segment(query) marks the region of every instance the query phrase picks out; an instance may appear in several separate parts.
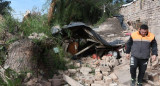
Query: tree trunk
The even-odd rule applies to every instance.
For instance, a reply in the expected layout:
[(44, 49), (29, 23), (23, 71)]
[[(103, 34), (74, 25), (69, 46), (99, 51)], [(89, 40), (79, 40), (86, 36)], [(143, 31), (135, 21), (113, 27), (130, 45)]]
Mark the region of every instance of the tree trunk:
[(22, 39), (24, 40), (20, 40), (13, 43), (9, 46), (8, 51), (8, 57), (4, 65), (5, 66), (9, 66), (9, 68), (10, 68), (17, 72), (26, 71), (31, 71), (36, 72), (37, 66), (38, 53), (38, 46), (37, 48), (35, 44), (34, 46), (34, 42), (33, 44), (29, 39)]
[(55, 3), (56, 5), (56, 0), (52, 0), (52, 2), (51, 2), (48, 14), (48, 23), (50, 26), (50, 23), (54, 13)]

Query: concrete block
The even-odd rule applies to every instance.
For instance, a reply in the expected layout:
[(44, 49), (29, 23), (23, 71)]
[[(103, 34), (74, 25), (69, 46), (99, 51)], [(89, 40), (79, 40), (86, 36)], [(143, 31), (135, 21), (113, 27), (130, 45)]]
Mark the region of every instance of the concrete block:
[(104, 81), (102, 80), (100, 81), (94, 81), (95, 84), (99, 84), (103, 85), (104, 83)]
[(109, 66), (104, 66), (106, 67), (100, 67), (100, 69), (102, 73), (105, 72), (110, 72), (111, 70)]
[(93, 83), (94, 79), (95, 80), (93, 75), (88, 75), (86, 76), (85, 77), (85, 84), (89, 84), (88, 85)]
[(102, 74), (105, 76), (107, 76), (111, 73), (103, 71)]
[(93, 80), (91, 79), (85, 79), (85, 84), (92, 84), (93, 82)]
[(77, 71), (76, 69), (68, 69), (69, 73), (75, 74)]
[(62, 79), (49, 79), (50, 83), (51, 81), (52, 86), (61, 86), (61, 85), (63, 81)]
[(93, 68), (96, 68), (98, 66), (94, 64), (91, 64), (92, 69)]
[(159, 77), (158, 73), (150, 73), (152, 72), (148, 73), (148, 76), (149, 80), (156, 82), (154, 81), (159, 81)]
[(88, 75), (89, 73), (90, 71), (91, 73), (92, 69), (88, 67), (82, 67), (80, 70), (81, 73), (85, 75)]
[(147, 84), (148, 83), (152, 86), (156, 86), (153, 84), (155, 83), (149, 80), (147, 80)]
[(111, 77), (113, 80), (114, 81), (118, 80), (118, 78), (116, 74), (114, 73), (112, 73), (108, 76)]
[(96, 81), (98, 81), (102, 80), (102, 74), (96, 74), (98, 75), (94, 75), (96, 76), (94, 77)]
[(79, 77), (79, 81), (81, 81), (83, 83), (85, 83), (86, 78), (84, 77), (86, 76), (81, 76)]
[(96, 68), (95, 71), (96, 72), (100, 72), (100, 68)]
[(81, 67), (81, 64), (79, 63), (75, 63), (73, 64), (77, 67)]
[(107, 63), (105, 60), (101, 60), (100, 62), (100, 66), (107, 66), (108, 61)]
[(104, 82), (109, 84), (112, 83), (112, 78), (111, 78), (108, 76), (104, 76), (103, 78)]

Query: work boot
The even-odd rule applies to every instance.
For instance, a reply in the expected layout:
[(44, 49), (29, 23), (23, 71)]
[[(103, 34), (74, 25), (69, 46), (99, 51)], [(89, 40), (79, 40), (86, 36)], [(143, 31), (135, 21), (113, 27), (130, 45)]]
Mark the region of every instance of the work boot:
[(131, 81), (131, 85), (129, 86), (136, 86), (136, 80), (132, 79)]
[(137, 86), (142, 86), (142, 83), (137, 83)]

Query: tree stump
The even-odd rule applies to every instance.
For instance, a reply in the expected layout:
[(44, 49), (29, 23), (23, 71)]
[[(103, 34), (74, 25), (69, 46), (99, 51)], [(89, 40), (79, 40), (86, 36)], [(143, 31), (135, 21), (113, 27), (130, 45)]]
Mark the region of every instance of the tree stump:
[(8, 67), (14, 70), (14, 71), (19, 72), (30, 71), (35, 72), (37, 68), (37, 64), (38, 54), (39, 56), (38, 51), (38, 47), (32, 42), (28, 39), (24, 39), (17, 41), (9, 45), (8, 52), (7, 60), (5, 62), (4, 66), (10, 66)]

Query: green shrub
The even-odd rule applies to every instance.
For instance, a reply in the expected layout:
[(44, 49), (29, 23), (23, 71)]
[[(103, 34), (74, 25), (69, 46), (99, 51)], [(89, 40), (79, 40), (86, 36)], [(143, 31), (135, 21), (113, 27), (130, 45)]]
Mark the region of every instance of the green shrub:
[[(23, 74), (19, 74), (12, 70), (8, 68), (9, 69), (5, 69), (4, 73), (5, 74), (1, 73), (1, 77), (2, 75), (3, 77), (4, 78), (0, 77), (0, 86), (22, 86), (22, 81), (26, 75), (27, 74), (21, 73)], [(2, 72), (1, 70), (0, 72)]]
[(51, 32), (50, 28), (47, 23), (47, 17), (46, 16), (42, 16), (36, 15), (38, 16), (32, 16), (29, 18), (25, 20), (21, 23), (21, 27), (20, 27), (23, 32), (25, 36), (28, 36), (34, 32), (37, 33), (43, 33), (47, 35), (47, 36), (51, 36)]
[(4, 30), (8, 32), (13, 34), (14, 33), (16, 32), (19, 27), (20, 23), (19, 21), (18, 23), (18, 20), (13, 18), (13, 16), (7, 15), (4, 16), (4, 21), (2, 21), (2, 23), (0, 25), (1, 31), (5, 31)]

